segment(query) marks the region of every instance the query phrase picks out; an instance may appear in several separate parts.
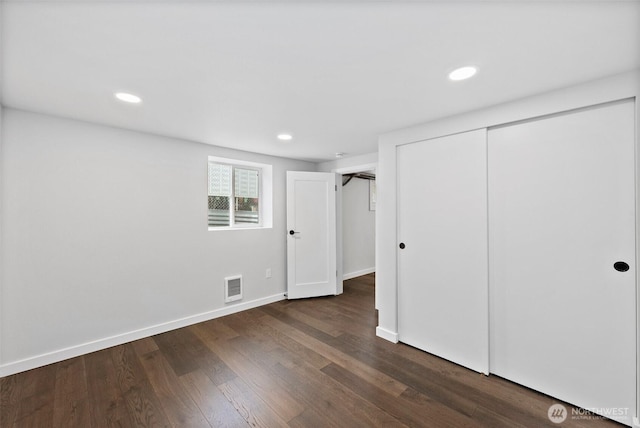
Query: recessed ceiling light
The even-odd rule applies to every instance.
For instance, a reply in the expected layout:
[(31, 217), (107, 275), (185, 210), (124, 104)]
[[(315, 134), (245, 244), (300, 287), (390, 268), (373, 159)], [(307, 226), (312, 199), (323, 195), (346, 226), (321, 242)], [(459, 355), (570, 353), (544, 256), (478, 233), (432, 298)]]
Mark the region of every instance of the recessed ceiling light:
[(292, 135), (283, 133), (283, 134), (276, 135), (279, 140), (286, 141), (292, 140)]
[(473, 76), (477, 73), (477, 68), (472, 66), (467, 66), (456, 69), (449, 74), (449, 79), (455, 81), (464, 80), (469, 78)]
[(113, 95), (118, 99), (118, 100), (129, 103), (137, 104), (141, 102), (142, 100), (140, 97), (133, 94), (122, 92), (118, 92)]

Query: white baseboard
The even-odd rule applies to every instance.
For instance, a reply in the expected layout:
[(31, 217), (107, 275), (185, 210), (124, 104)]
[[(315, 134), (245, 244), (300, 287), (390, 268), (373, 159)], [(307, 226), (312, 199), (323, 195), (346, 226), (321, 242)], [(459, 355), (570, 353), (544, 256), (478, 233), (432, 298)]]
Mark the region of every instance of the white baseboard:
[(285, 299), (284, 293), (280, 293), (263, 298), (241, 303), (163, 323), (129, 332), (108, 337), (32, 357), (17, 361), (0, 365), (0, 378), (17, 373), (54, 363), (114, 346), (195, 324), (257, 307)]
[(393, 343), (398, 343), (398, 333), (387, 330), (379, 326), (377, 327), (376, 328), (376, 336), (377, 336)]
[(375, 272), (375, 267), (371, 267), (371, 268), (364, 269), (357, 271), (349, 273), (343, 274), (343, 280), (346, 280), (361, 276)]

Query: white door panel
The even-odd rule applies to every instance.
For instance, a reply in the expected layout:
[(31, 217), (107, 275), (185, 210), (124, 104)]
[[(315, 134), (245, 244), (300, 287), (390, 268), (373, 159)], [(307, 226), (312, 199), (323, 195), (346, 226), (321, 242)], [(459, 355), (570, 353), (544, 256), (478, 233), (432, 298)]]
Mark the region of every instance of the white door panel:
[(287, 171), (287, 219), (288, 243), (287, 247), (288, 277), (287, 295), (289, 299), (337, 294), (337, 285), (336, 268), (337, 264), (336, 247), (336, 175), (331, 173), (299, 172)]
[[(491, 372), (582, 407), (603, 409), (628, 408), (627, 425), (635, 412), (636, 365), (634, 143), (634, 102), (625, 102), (490, 130), (488, 135), (491, 349), (490, 368)], [(616, 261), (625, 261), (631, 266), (628, 272), (617, 272), (613, 266)]]
[(407, 246), (398, 250), (399, 276), (399, 337), (401, 341), (477, 371), (488, 373), (488, 295), (486, 161), (486, 130), (479, 130), (401, 146), (397, 150), (399, 241)]

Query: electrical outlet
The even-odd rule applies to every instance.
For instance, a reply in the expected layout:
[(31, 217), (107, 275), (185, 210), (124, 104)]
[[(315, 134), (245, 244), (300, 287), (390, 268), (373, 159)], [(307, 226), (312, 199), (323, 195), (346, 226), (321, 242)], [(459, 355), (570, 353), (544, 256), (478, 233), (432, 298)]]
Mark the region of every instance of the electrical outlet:
[(266, 278), (270, 278), (272, 277), (272, 273), (271, 268), (267, 268), (266, 271), (265, 276)]

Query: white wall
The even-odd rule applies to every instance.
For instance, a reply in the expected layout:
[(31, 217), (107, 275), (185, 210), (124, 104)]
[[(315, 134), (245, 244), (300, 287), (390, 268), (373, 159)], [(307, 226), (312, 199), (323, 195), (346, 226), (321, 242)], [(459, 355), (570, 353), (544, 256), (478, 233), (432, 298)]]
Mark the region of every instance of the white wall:
[[(1, 252), (2, 275), (0, 376), (8, 374), (260, 304), (282, 299), (286, 283), (285, 170), (315, 170), (315, 164), (254, 154), (8, 109), (4, 109), (1, 173), (3, 186), (1, 227), (4, 233)], [(207, 159), (209, 155), (273, 164), (273, 228), (261, 230), (207, 231)], [(244, 274), (244, 300), (233, 304), (224, 304), (223, 277), (234, 274)], [(265, 279), (266, 268), (272, 268), (273, 278)]]
[(376, 164), (378, 160), (378, 153), (377, 152), (341, 158), (335, 160), (324, 162), (318, 164), (318, 171), (333, 172), (342, 172), (342, 170), (352, 170), (354, 166), (356, 170), (361, 171), (363, 170), (358, 168), (366, 164), (367, 169), (372, 169), (371, 166)]
[(432, 122), (382, 135), (379, 140), (377, 177), (376, 268), (376, 305), (379, 310), (377, 335), (392, 341), (397, 341), (397, 277), (396, 254), (398, 242), (397, 237), (396, 178), (396, 147), (400, 145), (471, 130), (489, 127), (606, 102), (637, 96), (639, 92), (640, 74), (637, 70), (631, 72), (543, 94), (477, 111)]
[(369, 180), (354, 178), (342, 188), (343, 254), (343, 277), (347, 279), (370, 273), (375, 271), (375, 211), (369, 211)]

